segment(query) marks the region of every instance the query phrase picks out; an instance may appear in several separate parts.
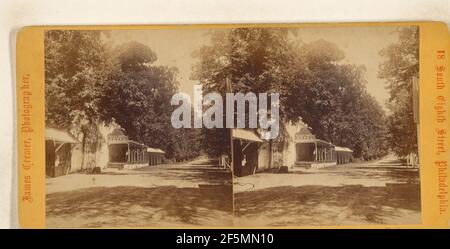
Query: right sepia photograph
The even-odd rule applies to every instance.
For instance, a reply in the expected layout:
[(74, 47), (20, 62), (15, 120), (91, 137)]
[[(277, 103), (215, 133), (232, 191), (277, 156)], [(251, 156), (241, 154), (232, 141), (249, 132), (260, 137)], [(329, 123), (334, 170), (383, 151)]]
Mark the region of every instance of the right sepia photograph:
[[(223, 39), (212, 39), (210, 44), (204, 47), (205, 51), (215, 52), (217, 59), (204, 58), (199, 64), (212, 69), (209, 74), (202, 74), (203, 81), (221, 73), (228, 75), (232, 93), (279, 93), (279, 101), (276, 111), (278, 125), (277, 136), (272, 139), (265, 139), (263, 134), (267, 131), (261, 128), (230, 128), (231, 146), (231, 165), (233, 176), (233, 190), (234, 226), (252, 227), (257, 226), (323, 226), (413, 224), (421, 224), (420, 169), (418, 147), (419, 111), (419, 28), (415, 26), (329, 27), (316, 28), (238, 28), (221, 35), (227, 37)], [(268, 111), (269, 115), (275, 115), (273, 106)], [(230, 63), (223, 63), (222, 58), (227, 58)]]

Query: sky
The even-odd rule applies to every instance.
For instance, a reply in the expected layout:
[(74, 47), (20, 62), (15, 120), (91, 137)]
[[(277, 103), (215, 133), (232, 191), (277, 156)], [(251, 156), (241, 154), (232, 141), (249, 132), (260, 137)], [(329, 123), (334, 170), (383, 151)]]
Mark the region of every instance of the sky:
[[(388, 97), (388, 92), (385, 87), (385, 81), (377, 77), (379, 65), (384, 59), (379, 54), (380, 50), (397, 41), (398, 36), (395, 31), (398, 27), (390, 26), (380, 26), (376, 27), (333, 27), (319, 28), (315, 27), (298, 29), (298, 34), (290, 39), (298, 39), (302, 42), (310, 42), (315, 40), (322, 39), (335, 43), (338, 47), (344, 51), (346, 57), (342, 62), (357, 65), (363, 65), (366, 69), (365, 79), (367, 80), (367, 88), (369, 93), (374, 96), (381, 106), (386, 110), (386, 101)], [(192, 57), (193, 52), (199, 49), (200, 47), (209, 43), (211, 29), (172, 29), (162, 30), (120, 30), (112, 31), (110, 39), (116, 45), (126, 42), (135, 41), (148, 45), (158, 56), (157, 64), (177, 67), (179, 71), (178, 81), (180, 82), (179, 91), (189, 94), (193, 101), (194, 84), (200, 84), (190, 79), (192, 66), (196, 63), (196, 59)]]

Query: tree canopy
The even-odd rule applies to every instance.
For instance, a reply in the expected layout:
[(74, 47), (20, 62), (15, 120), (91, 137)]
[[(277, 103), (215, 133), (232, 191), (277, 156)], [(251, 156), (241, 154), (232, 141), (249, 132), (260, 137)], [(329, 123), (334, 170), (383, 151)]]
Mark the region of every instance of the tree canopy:
[[(198, 154), (195, 145), (195, 139), (189, 130), (176, 130), (171, 126), (170, 117), (174, 107), (169, 104), (172, 97), (176, 92), (178, 87), (177, 76), (177, 69), (165, 66), (158, 66), (153, 64), (157, 59), (156, 54), (147, 46), (143, 44), (135, 42), (131, 42), (122, 45), (117, 48), (115, 59), (117, 67), (109, 77), (108, 84), (105, 88), (105, 97), (102, 103), (104, 114), (103, 119), (109, 122), (113, 120), (123, 128), (125, 129), (129, 137), (147, 145), (161, 148), (166, 151), (168, 157), (181, 158), (188, 158)], [(193, 142), (189, 146), (186, 142)]]
[(46, 121), (48, 125), (56, 125), (62, 128), (70, 129), (69, 128), (93, 121), (99, 118), (100, 113), (99, 104), (104, 95), (103, 89), (106, 83), (107, 76), (109, 73), (109, 59), (107, 53), (107, 46), (101, 40), (102, 33), (94, 31), (59, 31), (46, 31), (45, 42), (45, 71), (46, 111)]
[(390, 110), (390, 114), (388, 118), (389, 138), (389, 145), (393, 152), (400, 156), (405, 156), (411, 153), (417, 153), (417, 128), (414, 121), (413, 104), (413, 86), (412, 84), (413, 78), (419, 78), (419, 31), (418, 27), (406, 27), (398, 30), (399, 37), (398, 42), (392, 44), (380, 51), (380, 53), (386, 60), (380, 65), (379, 77), (386, 80), (386, 85), (390, 95), (388, 102), (388, 106)]
[(177, 74), (177, 69), (166, 66), (156, 65), (157, 55), (151, 48), (144, 44), (133, 42), (113, 46), (106, 41), (108, 33), (96, 31), (65, 31), (56, 30), (46, 32), (45, 42), (46, 50), (45, 64), (46, 68), (46, 125), (72, 130), (77, 134), (81, 134), (83, 141), (83, 147), (94, 144), (90, 151), (96, 151), (100, 136), (97, 126), (102, 123), (107, 124), (115, 123), (121, 126), (126, 132), (130, 139), (165, 150), (167, 157), (177, 159), (185, 159), (194, 157), (200, 153), (195, 131), (187, 130), (177, 130), (171, 127), (170, 116), (173, 108), (170, 104), (171, 97), (178, 89)]
[(213, 34), (209, 45), (204, 46), (198, 50), (196, 54), (198, 61), (193, 70), (193, 78), (199, 80), (206, 88), (221, 92), (225, 91), (225, 81), (227, 77), (231, 79), (233, 92), (276, 92), (280, 94), (280, 117), (282, 122), (296, 121), (302, 121), (309, 125), (318, 137), (332, 142), (338, 145), (350, 147), (355, 151), (354, 156), (366, 159), (372, 159), (383, 156), (388, 152), (385, 142), (386, 135), (385, 116), (383, 109), (366, 90), (364, 77), (365, 69), (359, 66), (341, 63), (346, 54), (334, 44), (324, 40), (319, 40), (309, 43), (299, 43), (297, 39), (289, 38), (297, 34), (288, 29), (264, 28), (236, 28), (227, 32), (221, 31)]
[[(204, 94), (215, 90), (224, 96), (227, 91), (225, 81), (231, 79), (233, 92), (280, 93), (280, 122), (294, 122), (301, 121), (309, 125), (316, 136), (338, 145), (352, 148), (356, 157), (368, 160), (384, 156), (389, 148), (401, 157), (417, 150), (417, 133), (413, 118), (412, 93), (412, 78), (418, 77), (418, 28), (403, 28), (399, 30), (399, 40), (379, 53), (387, 59), (380, 65), (379, 77), (386, 80), (389, 93), (389, 117), (366, 88), (365, 68), (358, 65), (344, 63), (345, 53), (334, 43), (324, 40), (302, 43), (294, 30), (277, 28), (235, 28), (226, 30), (217, 30), (212, 33), (210, 43), (199, 48), (194, 54), (197, 61), (192, 70), (192, 78), (202, 83)], [(225, 129), (175, 129), (171, 127), (170, 116), (174, 108), (170, 103), (171, 98), (178, 88), (177, 69), (159, 64), (157, 54), (147, 45), (136, 42), (114, 45), (108, 42), (108, 32), (94, 31), (73, 31), (53, 30), (45, 32), (45, 58), (46, 124), (72, 130), (82, 135), (83, 139), (91, 143), (100, 139), (95, 127), (100, 123), (108, 124), (115, 122), (125, 129), (129, 137), (147, 145), (161, 148), (167, 152), (167, 156), (177, 159), (193, 158), (202, 150), (213, 156), (229, 153), (229, 132)]]

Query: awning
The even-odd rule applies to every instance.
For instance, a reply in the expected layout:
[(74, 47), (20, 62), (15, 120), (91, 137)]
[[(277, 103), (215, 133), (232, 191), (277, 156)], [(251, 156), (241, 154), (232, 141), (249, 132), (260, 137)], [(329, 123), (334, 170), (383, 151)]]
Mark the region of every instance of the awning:
[(326, 145), (332, 147), (333, 147), (335, 146), (331, 143), (324, 140), (318, 139), (307, 139), (303, 140), (297, 141), (295, 142), (299, 144), (304, 144), (317, 143), (319, 145)]
[(233, 139), (239, 139), (252, 142), (265, 142), (253, 131), (251, 131), (243, 129), (233, 129)]
[(128, 140), (129, 145), (130, 144), (133, 144), (144, 148), (147, 147), (146, 145), (133, 140)]
[(147, 150), (147, 152), (154, 153), (164, 154), (166, 153), (162, 150), (161, 149), (148, 147)]
[(60, 130), (53, 128), (46, 128), (45, 131), (45, 139), (48, 140), (53, 140), (57, 142), (66, 143), (80, 143), (73, 135), (68, 132), (61, 130)]
[(327, 141), (319, 139), (316, 139), (316, 142), (319, 144), (324, 144), (331, 147), (335, 147), (335, 145)]
[(343, 147), (335, 146), (335, 151), (340, 152), (353, 152), (352, 150), (346, 147)]

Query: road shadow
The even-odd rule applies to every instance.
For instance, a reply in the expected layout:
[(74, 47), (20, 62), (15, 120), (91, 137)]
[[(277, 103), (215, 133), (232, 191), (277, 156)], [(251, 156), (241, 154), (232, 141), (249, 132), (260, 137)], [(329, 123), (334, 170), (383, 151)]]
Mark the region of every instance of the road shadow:
[(204, 165), (215, 166), (219, 165), (219, 160), (215, 159), (203, 159), (201, 160), (196, 160), (186, 163), (189, 165)]
[[(164, 186), (148, 188), (127, 186), (113, 187), (96, 187), (71, 191), (48, 194), (46, 198), (46, 212), (47, 218), (58, 218), (77, 217), (83, 220), (83, 227), (117, 227), (152, 226), (169, 222), (187, 225), (202, 225), (215, 226), (231, 224), (232, 206), (232, 185), (219, 186), (215, 185), (203, 185), (198, 188), (178, 188), (174, 186)], [(221, 224), (225, 217), (213, 217), (219, 213), (229, 215), (229, 224)], [(208, 219), (213, 222), (210, 224), (202, 224)]]
[(231, 184), (232, 178), (231, 171), (228, 169), (222, 169), (217, 167), (209, 166), (176, 166), (157, 171), (153, 170), (149, 167), (138, 169), (140, 173), (144, 173), (149, 172), (148, 176), (153, 178), (156, 177), (160, 177), (165, 180), (174, 180), (193, 181), (200, 182), (207, 181), (212, 184)]
[[(410, 183), (414, 183), (419, 184), (420, 180), (419, 171), (415, 169), (395, 168), (372, 167), (370, 171), (363, 168), (355, 167), (356, 170), (352, 171), (340, 172), (341, 175), (344, 176), (355, 179), (377, 179), (387, 181), (403, 182)], [(363, 170), (357, 170), (361, 168)]]
[[(415, 183), (419, 184), (420, 180), (419, 174), (419, 170), (412, 168), (408, 169), (404, 167), (383, 167), (371, 166), (361, 167), (357, 166), (351, 168), (351, 171), (346, 168), (338, 168), (341, 166), (334, 166), (326, 168), (313, 171), (308, 171), (306, 170), (293, 172), (296, 174), (312, 174), (310, 175), (319, 174), (336, 174), (342, 177), (346, 177), (350, 179), (366, 179), (388, 181), (398, 182)], [(370, 170), (366, 169), (370, 168)]]
[(235, 213), (237, 218), (244, 218), (250, 223), (256, 219), (264, 219), (265, 225), (272, 226), (329, 225), (344, 225), (350, 222), (361, 222), (361, 224), (384, 224), (390, 219), (401, 218), (405, 210), (420, 214), (420, 189), (419, 184), (403, 183), (401, 184), (388, 184), (383, 187), (376, 186), (368, 187), (360, 185), (332, 186), (320, 186), (316, 185), (304, 186), (281, 186), (252, 191), (246, 191), (235, 194)]

